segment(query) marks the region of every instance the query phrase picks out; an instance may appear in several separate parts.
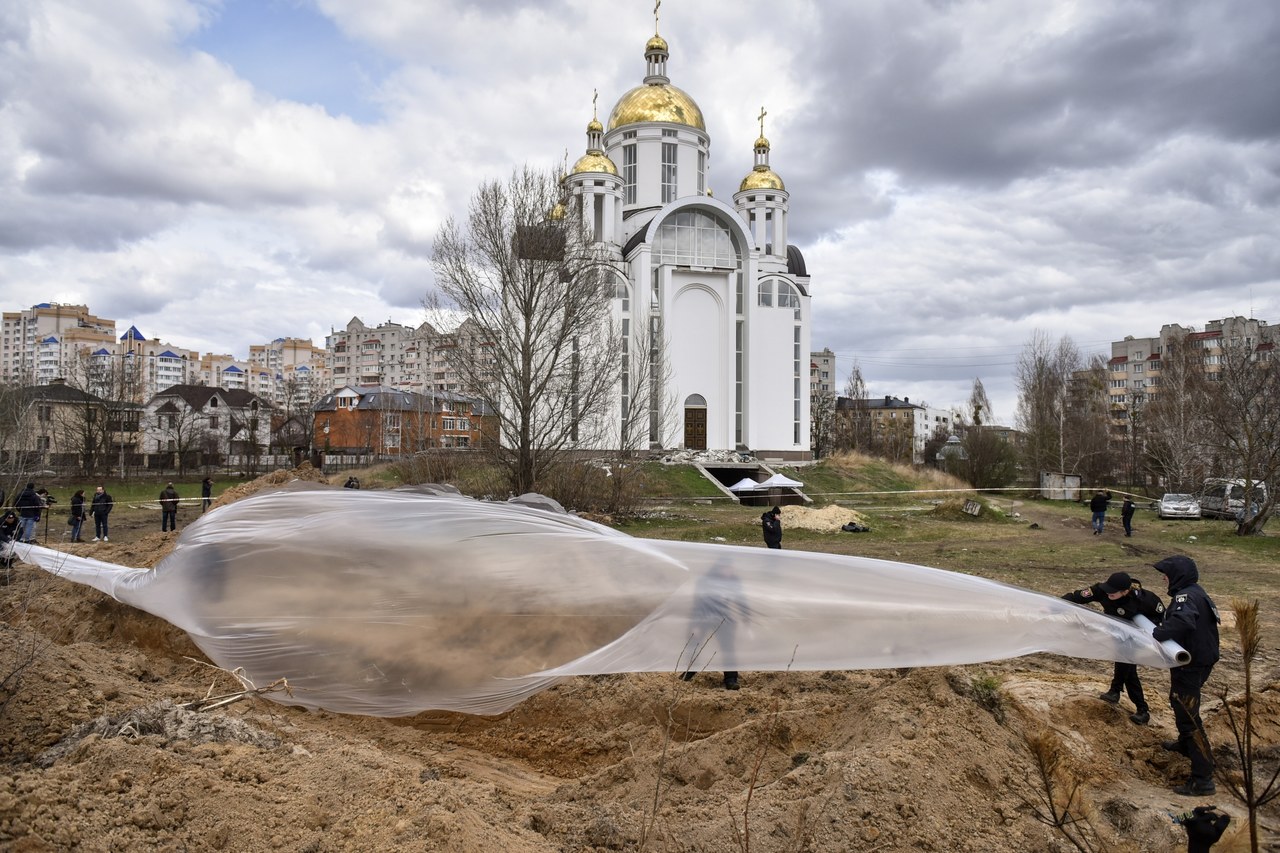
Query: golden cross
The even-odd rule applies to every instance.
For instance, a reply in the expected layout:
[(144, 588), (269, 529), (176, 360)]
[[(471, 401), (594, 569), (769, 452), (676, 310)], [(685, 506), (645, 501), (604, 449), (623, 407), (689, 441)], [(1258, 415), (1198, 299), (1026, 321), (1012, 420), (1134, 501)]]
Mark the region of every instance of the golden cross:
[(758, 119), (760, 123), (760, 136), (763, 137), (764, 135), (763, 122), (767, 112), (762, 105)]
[(598, 96), (598, 89), (593, 89), (593, 120), (598, 118), (597, 106)]
[(659, 12), (661, 4), (661, 0), (655, 0), (654, 10), (655, 22), (655, 35), (658, 34)]

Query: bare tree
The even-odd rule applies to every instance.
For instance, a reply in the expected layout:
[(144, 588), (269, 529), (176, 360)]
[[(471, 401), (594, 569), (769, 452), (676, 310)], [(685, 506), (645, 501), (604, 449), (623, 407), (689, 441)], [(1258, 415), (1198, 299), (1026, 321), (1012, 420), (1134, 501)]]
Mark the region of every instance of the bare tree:
[(811, 446), (814, 458), (819, 459), (829, 455), (832, 451), (835, 440), (836, 428), (836, 397), (831, 391), (816, 391), (811, 396)]
[[(1110, 419), (1111, 413), (1107, 387), (1107, 363), (1101, 355), (1094, 355), (1086, 367), (1069, 371), (1066, 388), (1067, 402), (1064, 408), (1060, 443), (1061, 447), (1062, 471), (1081, 474), (1086, 482), (1103, 483), (1113, 475), (1115, 467), (1112, 450)], [(1137, 425), (1135, 417), (1126, 430), (1126, 436), (1134, 436)], [(1132, 416), (1135, 406), (1121, 411)]]
[(140, 423), (140, 398), (144, 385), (137, 360), (129, 356), (95, 355), (85, 348), (79, 352), (69, 366), (65, 379), (66, 385), (84, 392), (73, 405), (59, 407), (61, 446), (78, 449), (82, 474), (93, 475), (117, 462), (121, 476), (125, 475), (127, 463), (126, 453), (136, 450), (136, 436)]
[(426, 300), (427, 308), (443, 318), (464, 316), (475, 323), (487, 358), (475, 358), (474, 347), (461, 346), (449, 351), (448, 361), (460, 378), (464, 393), (476, 397), (498, 419), (502, 441), (491, 443), (487, 449), (506, 469), (513, 491), (531, 491), (545, 473), (575, 448), (600, 446), (618, 383), (620, 336), (611, 328), (610, 313), (617, 271), (602, 246), (594, 243), (578, 218), (547, 215), (562, 201), (556, 176), (525, 167), (506, 182), (484, 183), (472, 198), (466, 222), (446, 221), (435, 242), (433, 263), (438, 291)]
[(849, 402), (843, 405), (837, 401), (837, 417), (832, 441), (833, 449), (840, 450), (856, 450), (862, 452), (871, 452), (873, 443), (873, 435), (871, 414), (867, 404), (867, 390), (859, 363), (855, 360), (844, 388), (844, 396)]
[(11, 503), (33, 469), (34, 458), (30, 453), (34, 445), (33, 431), (35, 398), (16, 385), (0, 385), (0, 468), (4, 473), (0, 478), (0, 492), (7, 497), (0, 499), (0, 506)]
[(1025, 345), (1018, 359), (1015, 376), (1019, 394), (1017, 421), (1026, 439), (1025, 454), (1028, 467), (1035, 473), (1051, 470), (1066, 472), (1070, 470), (1066, 442), (1067, 397), (1070, 376), (1080, 367), (1081, 356), (1070, 336), (1064, 336), (1055, 344), (1043, 330), (1036, 330)]
[(1014, 482), (1018, 473), (1018, 458), (1013, 446), (985, 426), (991, 410), (991, 404), (980, 379), (975, 378), (968, 403), (968, 411), (957, 414), (956, 421), (957, 430), (962, 434), (961, 445), (964, 453), (947, 456), (947, 470), (977, 488), (1001, 488)]
[(1161, 355), (1157, 389), (1151, 402), (1144, 406), (1142, 416), (1146, 438), (1145, 447), (1148, 463), (1163, 480), (1168, 490), (1175, 492), (1195, 492), (1208, 473), (1204, 467), (1204, 459), (1208, 455), (1203, 422), (1197, 409), (1203, 367), (1197, 350), (1187, 345), (1186, 333), (1169, 337)]
[(188, 405), (179, 397), (174, 397), (161, 404), (149, 417), (148, 431), (162, 441), (161, 452), (172, 452), (175, 456), (174, 462), (180, 475), (185, 474), (187, 465), (198, 450), (202, 447), (208, 431), (207, 422), (202, 413)]
[(1275, 490), (1268, 490), (1264, 500), (1255, 484), (1280, 482), (1280, 370), (1270, 358), (1271, 350), (1262, 348), (1252, 339), (1235, 336), (1222, 341), (1218, 369), (1205, 371), (1199, 381), (1202, 419), (1206, 427), (1207, 442), (1230, 476), (1244, 478), (1244, 512), (1237, 531), (1240, 536), (1260, 532), (1276, 503)]

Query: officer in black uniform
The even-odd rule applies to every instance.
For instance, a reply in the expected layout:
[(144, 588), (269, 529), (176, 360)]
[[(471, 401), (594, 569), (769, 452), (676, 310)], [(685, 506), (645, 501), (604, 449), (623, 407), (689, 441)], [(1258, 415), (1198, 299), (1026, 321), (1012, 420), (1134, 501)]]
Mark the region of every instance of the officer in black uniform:
[[(1078, 604), (1098, 603), (1106, 614), (1130, 621), (1139, 613), (1158, 625), (1164, 617), (1164, 606), (1159, 596), (1142, 588), (1140, 582), (1133, 580), (1126, 572), (1116, 572), (1103, 582), (1065, 594), (1063, 598)], [(1135, 707), (1135, 713), (1130, 715), (1130, 720), (1137, 725), (1146, 725), (1150, 719), (1149, 707), (1145, 699), (1136, 664), (1115, 662), (1111, 686), (1107, 692), (1100, 694), (1099, 698), (1111, 704), (1118, 704), (1123, 686)]]
[(1182, 646), (1192, 657), (1189, 664), (1171, 669), (1170, 701), (1179, 735), (1178, 740), (1165, 742), (1164, 748), (1187, 756), (1191, 762), (1191, 775), (1186, 783), (1173, 789), (1175, 793), (1188, 796), (1208, 796), (1217, 792), (1213, 780), (1214, 762), (1200, 715), (1201, 691), (1219, 657), (1219, 616), (1213, 601), (1198, 584), (1198, 571), (1193, 559), (1176, 554), (1155, 563), (1154, 567), (1166, 577), (1171, 601), (1165, 618), (1152, 635), (1159, 641), (1171, 640)]

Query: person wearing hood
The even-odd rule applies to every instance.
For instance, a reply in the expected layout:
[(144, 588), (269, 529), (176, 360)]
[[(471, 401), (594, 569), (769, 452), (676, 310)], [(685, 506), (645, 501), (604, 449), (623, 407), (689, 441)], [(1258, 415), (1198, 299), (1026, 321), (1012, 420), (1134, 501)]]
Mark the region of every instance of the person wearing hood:
[(1153, 565), (1168, 580), (1168, 593), (1171, 599), (1163, 620), (1154, 630), (1153, 637), (1160, 642), (1171, 640), (1180, 645), (1191, 655), (1191, 661), (1187, 665), (1171, 669), (1170, 702), (1178, 732), (1178, 740), (1163, 742), (1164, 748), (1187, 756), (1191, 763), (1191, 775), (1186, 783), (1174, 789), (1175, 793), (1188, 796), (1207, 796), (1216, 793), (1213, 777), (1214, 761), (1200, 715), (1201, 691), (1219, 657), (1219, 616), (1213, 601), (1198, 583), (1198, 571), (1194, 560), (1182, 555), (1175, 555), (1161, 560)]
[(764, 540), (767, 547), (771, 549), (781, 549), (782, 531), (780, 520), (781, 511), (780, 506), (775, 506), (760, 515)]
[[(1097, 603), (1107, 615), (1130, 621), (1139, 613), (1158, 625), (1163, 620), (1165, 609), (1159, 596), (1143, 588), (1140, 582), (1133, 580), (1126, 572), (1115, 572), (1106, 581), (1062, 595), (1063, 599), (1082, 605)], [(1145, 699), (1136, 664), (1116, 661), (1110, 688), (1098, 697), (1113, 705), (1119, 702), (1123, 687), (1136, 709), (1129, 719), (1137, 725), (1146, 725), (1150, 719), (1149, 707)]]

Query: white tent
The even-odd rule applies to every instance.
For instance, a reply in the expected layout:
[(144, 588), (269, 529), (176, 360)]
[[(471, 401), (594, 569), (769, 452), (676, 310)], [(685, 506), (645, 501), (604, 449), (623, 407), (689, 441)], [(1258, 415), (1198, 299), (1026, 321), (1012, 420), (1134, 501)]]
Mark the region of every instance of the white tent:
[(799, 488), (803, 486), (803, 483), (792, 479), (780, 474), (775, 474), (764, 481), (755, 485), (759, 488)]
[(762, 488), (762, 484), (748, 478), (744, 478), (737, 483), (729, 487), (729, 491), (736, 492), (756, 490)]

